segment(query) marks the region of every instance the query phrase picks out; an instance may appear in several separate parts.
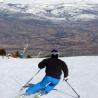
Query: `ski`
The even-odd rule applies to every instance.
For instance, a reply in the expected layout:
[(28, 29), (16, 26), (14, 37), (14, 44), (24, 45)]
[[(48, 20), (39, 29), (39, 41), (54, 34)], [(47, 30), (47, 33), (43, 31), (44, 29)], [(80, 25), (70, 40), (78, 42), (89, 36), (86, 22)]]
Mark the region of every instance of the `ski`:
[(17, 98), (25, 98), (26, 95), (23, 93), (19, 94), (18, 94), (14, 97)]
[(23, 98), (25, 96), (22, 96), (18, 95), (20, 96), (15, 96), (15, 98)]
[(42, 96), (40, 94), (36, 94), (32, 97), (35, 98), (40, 98)]
[(15, 96), (15, 98), (42, 98), (40, 97), (48, 94), (42, 93), (42, 91), (40, 91), (36, 93), (31, 95), (27, 95), (23, 94)]

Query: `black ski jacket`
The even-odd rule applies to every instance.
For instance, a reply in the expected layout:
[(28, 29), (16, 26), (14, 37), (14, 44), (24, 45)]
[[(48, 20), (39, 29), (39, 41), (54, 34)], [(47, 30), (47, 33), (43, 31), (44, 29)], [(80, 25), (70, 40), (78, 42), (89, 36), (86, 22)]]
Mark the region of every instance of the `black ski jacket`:
[(47, 58), (49, 59), (45, 59), (38, 64), (38, 67), (41, 69), (46, 67), (46, 72), (45, 70), (46, 74), (46, 75), (51, 76), (55, 78), (60, 79), (62, 72), (62, 70), (64, 74), (64, 78), (68, 76), (68, 70), (67, 66), (64, 61), (61, 60), (57, 58)]

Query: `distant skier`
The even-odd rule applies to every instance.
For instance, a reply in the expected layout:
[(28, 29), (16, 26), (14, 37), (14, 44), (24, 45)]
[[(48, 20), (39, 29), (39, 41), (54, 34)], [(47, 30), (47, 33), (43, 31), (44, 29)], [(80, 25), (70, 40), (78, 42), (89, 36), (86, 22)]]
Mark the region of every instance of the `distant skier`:
[(62, 70), (64, 74), (64, 80), (67, 80), (68, 73), (68, 69), (67, 66), (64, 61), (63, 61), (59, 59), (58, 60), (59, 52), (58, 51), (54, 49), (54, 50), (51, 51), (51, 57), (47, 59), (45, 59), (38, 64), (38, 66), (40, 69), (45, 68), (46, 68), (46, 72), (45, 70), (46, 74), (45, 76), (42, 80), (42, 81), (36, 84), (31, 86), (27, 89), (25, 93), (27, 94), (25, 95), (30, 95), (40, 91), (42, 95), (43, 94), (46, 94), (50, 92), (52, 90), (53, 90), (54, 87), (59, 83), (61, 76)]

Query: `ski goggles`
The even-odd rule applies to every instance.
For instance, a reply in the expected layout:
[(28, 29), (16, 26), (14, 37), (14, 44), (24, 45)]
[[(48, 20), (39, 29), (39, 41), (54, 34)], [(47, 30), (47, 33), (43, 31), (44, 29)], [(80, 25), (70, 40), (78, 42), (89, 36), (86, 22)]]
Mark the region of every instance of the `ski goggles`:
[(55, 55), (59, 55), (61, 53), (57, 52), (51, 52), (51, 54)]

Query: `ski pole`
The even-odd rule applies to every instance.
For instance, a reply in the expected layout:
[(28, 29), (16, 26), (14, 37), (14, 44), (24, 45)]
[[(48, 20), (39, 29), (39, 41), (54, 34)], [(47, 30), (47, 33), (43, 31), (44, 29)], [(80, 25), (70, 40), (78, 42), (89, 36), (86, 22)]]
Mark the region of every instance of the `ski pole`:
[(67, 80), (65, 80), (67, 84), (68, 84), (78, 97), (79, 98), (80, 98), (80, 96), (75, 90), (69, 83)]
[(27, 44), (24, 48), (23, 53), (24, 55), (26, 51), (29, 46), (29, 44)]
[(25, 86), (21, 86), (23, 87), (19, 90), (23, 90), (26, 85), (28, 85), (29, 82), (42, 70), (40, 69), (39, 68), (38, 72), (36, 72), (34, 76), (29, 79), (24, 85)]

